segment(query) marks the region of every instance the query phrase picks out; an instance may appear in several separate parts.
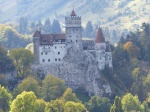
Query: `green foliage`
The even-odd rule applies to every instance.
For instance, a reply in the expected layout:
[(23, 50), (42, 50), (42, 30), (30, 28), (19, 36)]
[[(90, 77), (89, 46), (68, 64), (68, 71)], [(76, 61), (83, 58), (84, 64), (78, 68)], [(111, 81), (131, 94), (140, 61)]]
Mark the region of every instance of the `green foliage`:
[(143, 112), (144, 112), (144, 107), (141, 103), (138, 98), (138, 96), (133, 96), (131, 95), (133, 94), (129, 93), (124, 96), (123, 97), (121, 101), (122, 105), (122, 108), (124, 112), (136, 111)]
[(87, 110), (84, 106), (84, 105), (80, 103), (76, 103), (71, 101), (67, 101), (69, 102), (66, 102), (64, 108), (64, 112), (87, 112)]
[(109, 101), (109, 99), (105, 98), (101, 98), (96, 96), (92, 96), (90, 100), (85, 104), (87, 109), (91, 112), (109, 112), (111, 105)]
[(21, 48), (17, 49), (14, 49), (10, 51), (9, 56), (13, 59), (15, 67), (16, 67), (17, 72), (17, 76), (23, 76), (24, 77), (28, 75), (30, 71), (30, 66), (34, 59), (34, 56), (31, 52), (31, 51)]
[(17, 34), (19, 33), (10, 26), (8, 26), (1, 24), (0, 25), (0, 44), (8, 49), (11, 49), (21, 47), (25, 47), (28, 43), (29, 45), (30, 40), (25, 38), (23, 35)]
[(4, 111), (5, 112), (9, 110), (12, 97), (12, 96), (5, 88), (0, 85), (0, 110)]
[(4, 87), (8, 86), (8, 81), (6, 75), (4, 75), (0, 74), (0, 85), (4, 86)]
[(67, 88), (62, 97), (60, 98), (63, 100), (67, 102), (68, 101), (79, 102), (81, 101), (77, 98), (75, 93), (73, 93), (71, 88)]
[(27, 18), (21, 17), (19, 21), (19, 29), (18, 29), (20, 34), (26, 34), (28, 25), (28, 21)]
[(59, 21), (54, 19), (52, 25), (52, 33), (61, 33), (61, 29)]
[(13, 93), (14, 97), (15, 97), (19, 94), (20, 94), (24, 91), (33, 91), (34, 92), (36, 96), (41, 96), (39, 95), (40, 93), (40, 87), (36, 79), (32, 77), (28, 77), (24, 79), (15, 89)]
[(123, 112), (122, 108), (121, 99), (120, 97), (116, 96), (114, 102), (114, 103), (111, 107), (110, 112)]
[(55, 100), (50, 102), (45, 109), (45, 112), (64, 112), (64, 109), (65, 101), (57, 99)]
[(61, 96), (64, 92), (66, 88), (65, 83), (64, 81), (51, 75), (47, 75), (43, 81), (42, 82), (42, 92), (41, 93), (44, 100), (48, 101), (53, 100)]
[(129, 54), (130, 59), (135, 58), (139, 58), (140, 54), (140, 48), (135, 45), (131, 42), (126, 42), (128, 43), (124, 44), (124, 49), (127, 50), (128, 56)]
[(38, 99), (36, 100), (37, 104), (37, 108), (35, 112), (44, 112), (47, 105), (47, 104), (44, 100), (40, 99)]
[(45, 21), (45, 23), (43, 27), (45, 27), (43, 29), (45, 33), (51, 33), (52, 32), (52, 28), (51, 23), (49, 18), (48, 17)]
[(37, 106), (36, 97), (34, 93), (32, 92), (23, 92), (17, 96), (16, 99), (14, 99), (11, 105), (11, 107), (10, 112), (35, 112), (37, 110)]
[(85, 31), (86, 37), (91, 38), (92, 35), (91, 35), (93, 31), (93, 27), (91, 21), (88, 21), (86, 25)]
[(0, 46), (0, 73), (4, 73), (14, 70), (14, 67), (13, 62), (9, 57), (7, 54), (8, 54), (6, 49)]

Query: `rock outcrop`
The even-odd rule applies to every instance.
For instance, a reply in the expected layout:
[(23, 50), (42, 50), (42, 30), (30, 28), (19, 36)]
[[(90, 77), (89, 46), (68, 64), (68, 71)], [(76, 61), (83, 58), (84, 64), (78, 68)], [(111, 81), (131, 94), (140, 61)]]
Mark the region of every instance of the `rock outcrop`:
[(69, 48), (67, 53), (62, 64), (44, 65), (33, 65), (32, 67), (33, 71), (38, 72), (45, 74), (53, 74), (53, 75), (66, 81), (66, 85), (70, 87), (74, 90), (84, 87), (85, 89), (89, 94), (90, 95), (95, 95), (100, 96), (111, 95), (112, 93), (112, 91), (109, 84), (108, 83), (102, 76), (101, 71), (99, 70), (97, 62), (95, 56), (96, 55), (95, 52), (89, 51), (88, 50), (84, 51), (79, 45), (77, 46), (73, 46)]

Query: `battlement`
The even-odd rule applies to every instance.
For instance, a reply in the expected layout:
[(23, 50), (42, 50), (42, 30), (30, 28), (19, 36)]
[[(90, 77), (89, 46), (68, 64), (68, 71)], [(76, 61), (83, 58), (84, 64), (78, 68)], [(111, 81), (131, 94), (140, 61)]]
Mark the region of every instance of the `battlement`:
[(65, 21), (66, 27), (73, 27), (71, 26), (76, 27), (81, 27), (81, 17), (77, 16), (72, 16), (68, 17), (65, 17)]

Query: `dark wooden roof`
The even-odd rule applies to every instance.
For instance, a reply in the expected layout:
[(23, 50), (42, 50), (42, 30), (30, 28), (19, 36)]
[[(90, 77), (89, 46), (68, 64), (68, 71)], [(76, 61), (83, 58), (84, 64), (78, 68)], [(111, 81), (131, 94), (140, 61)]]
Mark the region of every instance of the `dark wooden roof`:
[(65, 34), (41, 34), (40, 39), (40, 44), (45, 45), (52, 45), (55, 40), (65, 40), (66, 39)]
[(103, 29), (99, 28), (97, 34), (95, 41), (97, 43), (104, 43), (105, 41), (105, 39), (103, 35), (102, 30)]

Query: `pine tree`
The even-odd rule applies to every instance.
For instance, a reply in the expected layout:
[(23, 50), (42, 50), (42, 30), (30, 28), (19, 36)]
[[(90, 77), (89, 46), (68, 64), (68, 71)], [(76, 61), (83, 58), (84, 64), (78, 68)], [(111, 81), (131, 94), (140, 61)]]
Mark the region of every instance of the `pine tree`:
[(90, 38), (93, 31), (93, 27), (91, 21), (88, 21), (86, 25), (85, 32), (85, 36)]
[(52, 28), (52, 32), (55, 33), (61, 33), (61, 29), (59, 21), (54, 19), (53, 21)]

